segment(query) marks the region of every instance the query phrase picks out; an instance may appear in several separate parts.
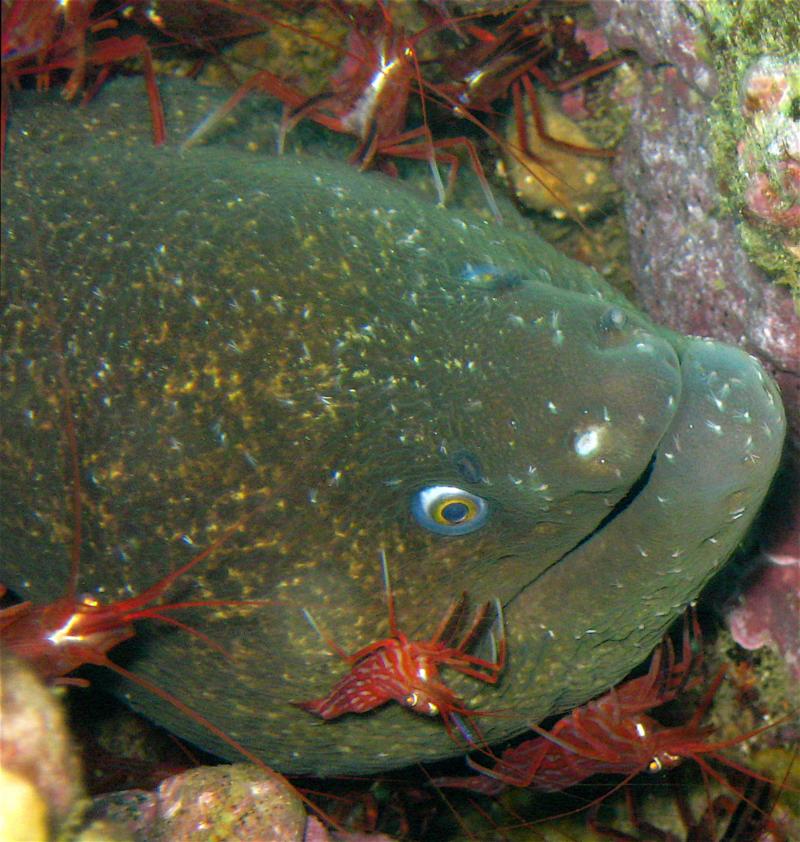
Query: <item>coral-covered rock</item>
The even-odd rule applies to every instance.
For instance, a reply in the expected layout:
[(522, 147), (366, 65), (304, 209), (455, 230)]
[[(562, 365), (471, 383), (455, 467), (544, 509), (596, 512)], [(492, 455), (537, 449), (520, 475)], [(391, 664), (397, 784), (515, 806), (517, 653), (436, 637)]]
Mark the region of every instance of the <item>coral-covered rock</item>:
[(729, 623), (732, 635), (737, 642), (746, 649), (756, 649), (766, 645), (772, 646), (780, 652), (796, 680), (800, 681), (800, 563), (789, 565), (777, 565), (766, 562), (760, 565), (746, 585), (741, 604), (729, 614)]
[(766, 645), (776, 649), (786, 661), (790, 674), (800, 683), (800, 536), (800, 487), (795, 480), (800, 471), (797, 465), (789, 465), (776, 483), (775, 491), (763, 516), (762, 537), (759, 557), (753, 561), (753, 568), (741, 587), (741, 591), (728, 615), (728, 622), (733, 639), (746, 649), (756, 649)]
[[(747, 219), (742, 235), (752, 258), (766, 269), (777, 268), (787, 282), (795, 284), (800, 290), (800, 111), (800, 59), (763, 56), (756, 60), (744, 74), (741, 84), (741, 115), (744, 122), (736, 146), (739, 175), (733, 182), (740, 192), (739, 202)], [(780, 257), (787, 254), (791, 263), (781, 271)]]
[(281, 775), (251, 764), (240, 764), (199, 767), (166, 779), (155, 791), (131, 790), (96, 797), (88, 815), (97, 822), (110, 822), (113, 827), (125, 827), (137, 842), (206, 842), (210, 840), (228, 840), (232, 842), (392, 842), (391, 838), (381, 833), (363, 833), (329, 830), (315, 816), (308, 816), (298, 793)]
[(677, 68), (683, 81), (694, 88), (705, 97), (712, 97), (717, 91), (716, 74), (704, 59), (700, 47), (703, 43), (702, 29), (695, 20), (686, 13), (687, 4), (666, 0), (595, 0), (592, 4), (598, 23), (604, 26), (609, 45), (614, 49), (635, 51), (647, 66), (667, 65)]
[(0, 809), (0, 837), (7, 842), (27, 842), (31, 839), (45, 839), (49, 836), (48, 825), (47, 805), (32, 782), (24, 777), (0, 767), (0, 801), (3, 805)]
[(0, 766), (2, 773), (0, 780), (0, 838), (7, 840), (47, 839), (64, 825), (83, 793), (80, 763), (71, 743), (62, 706), (52, 691), (46, 687), (27, 664), (4, 650), (0, 659)]
[(306, 822), (306, 811), (298, 794), (282, 776), (250, 764), (234, 764), (219, 766), (202, 766), (168, 778), (153, 792), (133, 790), (96, 797), (89, 814), (94, 818), (125, 825), (135, 838), (144, 842), (188, 842), (192, 840), (229, 840), (239, 842), (303, 842)]
[(159, 812), (158, 837), (166, 842), (178, 842), (182, 840), (219, 838), (249, 842), (303, 842), (307, 814), (298, 795), (283, 777), (248, 764), (235, 764), (230, 766), (200, 767), (165, 780), (157, 790)]

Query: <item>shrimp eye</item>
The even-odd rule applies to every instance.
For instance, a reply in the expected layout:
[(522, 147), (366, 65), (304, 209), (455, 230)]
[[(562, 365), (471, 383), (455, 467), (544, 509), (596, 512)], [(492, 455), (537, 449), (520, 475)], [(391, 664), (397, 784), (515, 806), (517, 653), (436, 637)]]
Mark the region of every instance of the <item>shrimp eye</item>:
[(419, 491), (412, 497), (411, 510), (414, 517), (421, 526), (435, 533), (443, 535), (460, 535), (467, 534), (480, 528), (484, 525), (489, 513), (489, 506), (486, 500), (460, 488), (449, 486), (430, 486)]
[(425, 714), (429, 716), (436, 716), (439, 712), (438, 706), (434, 703), (422, 697), (415, 690), (403, 698), (402, 704), (407, 707), (415, 710), (419, 713)]
[(648, 765), (648, 771), (654, 773), (660, 772), (663, 768), (671, 768), (681, 762), (681, 756), (672, 754), (663, 750), (659, 755), (653, 757)]

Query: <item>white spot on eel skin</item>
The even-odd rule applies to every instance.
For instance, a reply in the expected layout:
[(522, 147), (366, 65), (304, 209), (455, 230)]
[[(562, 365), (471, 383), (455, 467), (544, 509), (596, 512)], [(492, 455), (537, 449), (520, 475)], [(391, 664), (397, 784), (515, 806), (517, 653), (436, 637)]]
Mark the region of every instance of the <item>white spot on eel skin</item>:
[(582, 458), (588, 458), (594, 456), (600, 448), (602, 440), (602, 436), (604, 428), (594, 425), (579, 433), (575, 436), (573, 445), (575, 453)]

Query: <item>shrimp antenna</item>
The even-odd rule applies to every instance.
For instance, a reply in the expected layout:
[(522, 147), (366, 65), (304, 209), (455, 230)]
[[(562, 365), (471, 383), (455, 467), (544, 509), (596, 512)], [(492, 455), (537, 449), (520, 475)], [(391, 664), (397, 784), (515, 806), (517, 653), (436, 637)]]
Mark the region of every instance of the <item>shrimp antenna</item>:
[(464, 738), (467, 744), (471, 746), (478, 744), (473, 733), (470, 729), (462, 716), (456, 711), (451, 711), (449, 715), (451, 721), (455, 724), (457, 729)]
[(395, 609), (394, 597), (391, 585), (391, 581), (387, 557), (384, 549), (380, 547), (379, 553), (386, 597), (388, 610), (390, 631), (393, 636), (397, 636), (397, 629)]
[[(505, 652), (506, 634), (503, 606), (498, 597), (494, 597), (492, 601), (494, 605), (496, 614), (495, 620), (490, 629), (489, 636), (491, 647), (491, 660), (496, 662), (498, 659), (498, 641)], [(495, 626), (498, 631), (498, 638), (495, 637)]]
[(309, 610), (304, 607), (302, 612), (306, 620), (311, 627), (326, 644), (332, 652), (343, 659), (348, 660), (349, 656), (318, 624)]
[(320, 638), (324, 640), (325, 638), (321, 630), (310, 611), (306, 608), (302, 608), (302, 612), (306, 620), (313, 630), (317, 633)]

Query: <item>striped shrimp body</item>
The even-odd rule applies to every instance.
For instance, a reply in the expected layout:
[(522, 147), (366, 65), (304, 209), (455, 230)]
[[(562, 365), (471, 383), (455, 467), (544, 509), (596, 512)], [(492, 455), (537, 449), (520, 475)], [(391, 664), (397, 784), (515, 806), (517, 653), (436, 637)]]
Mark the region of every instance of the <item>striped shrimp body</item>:
[(655, 773), (675, 767), (687, 760), (696, 762), (704, 774), (715, 779), (738, 797), (743, 797), (707, 760), (713, 760), (750, 778), (771, 782), (720, 753), (774, 726), (770, 723), (744, 735), (724, 741), (710, 741), (714, 729), (702, 722), (725, 675), (725, 668), (720, 669), (688, 722), (677, 726), (664, 726), (647, 712), (675, 698), (697, 681), (688, 677), (696, 659), (692, 653), (692, 638), (699, 639), (699, 629), (695, 616), (686, 623), (681, 661), (676, 662), (671, 642), (667, 638), (655, 653), (648, 674), (627, 681), (597, 699), (577, 708), (557, 722), (550, 731), (532, 725), (536, 736), (503, 751), (491, 769), (470, 758), (467, 763), (481, 775), (464, 778), (441, 778), (435, 781), (437, 785), (471, 790), (489, 795), (499, 794), (508, 786), (527, 787), (550, 792), (565, 790), (597, 774), (616, 774), (625, 776), (625, 783), (641, 772)]
[[(404, 20), (413, 6), (426, 24), (411, 32), (392, 12), (404, 6), (383, 0), (370, 4), (332, 0), (318, 6), (328, 12), (331, 30), (344, 26), (348, 33), (343, 48), (254, 7), (239, 6), (234, 10), (252, 25), (265, 27), (267, 33), (280, 28), (341, 54), (338, 68), (319, 92), (311, 93), (268, 70), (260, 70), (243, 83), (224, 104), (206, 117), (183, 143), (185, 149), (204, 141), (249, 94), (261, 90), (284, 105), (277, 150), (282, 153), (288, 133), (306, 119), (328, 130), (358, 139), (349, 161), (362, 169), (377, 168), (396, 176), (395, 159), (428, 161), (439, 202), (443, 204), (452, 193), (464, 155), (478, 180), (489, 210), (499, 222), (501, 215), (481, 161), (480, 149), (471, 135), (478, 130), (537, 179), (526, 159), (549, 163), (531, 151), (524, 106), (527, 100), (536, 121), (536, 132), (551, 145), (579, 155), (612, 158), (615, 150), (578, 146), (549, 136), (536, 97), (533, 80), (555, 94), (577, 89), (588, 80), (607, 72), (622, 61), (616, 57), (597, 64), (575, 38), (575, 23), (569, 15), (553, 15), (541, 8), (540, 0), (530, 0), (515, 12), (498, 20), (498, 14), (473, 14), (460, 19), (449, 14), (443, 4), (406, 4)], [(496, 116), (506, 108), (498, 101), (510, 99), (516, 127), (516, 141), (509, 144), (495, 129)], [(451, 117), (454, 134), (434, 135), (427, 111)], [(574, 53), (576, 61), (562, 63), (559, 75), (570, 77), (556, 82), (538, 65), (559, 62), (558, 55), (567, 52)], [(414, 125), (413, 98), (418, 97), (421, 123)], [(446, 185), (442, 180), (438, 165), (449, 167)], [(231, 9), (223, 0), (206, 0), (211, 5)]]
[(466, 593), (453, 601), (430, 639), (421, 641), (409, 639), (397, 626), (394, 603), (386, 559), (382, 554), (382, 561), (389, 615), (390, 637), (376, 641), (349, 655), (320, 631), (308, 611), (305, 615), (334, 652), (350, 665), (350, 671), (338, 681), (326, 696), (317, 699), (294, 703), (299, 707), (326, 720), (334, 719), (347, 713), (364, 713), (393, 701), (419, 714), (430, 716), (441, 716), (449, 734), (455, 725), (470, 743), (474, 742), (473, 733), (463, 724), (462, 717), (469, 720), (481, 712), (467, 709), (455, 693), (439, 678), (440, 667), (447, 666), (463, 674), (490, 684), (497, 684), (505, 664), (506, 650), (502, 610), (499, 602), (495, 601), (496, 625), (499, 629), (499, 640), (490, 632), (493, 654), (492, 661), (468, 653), (484, 627), (490, 604), (486, 603), (478, 611), (456, 644), (455, 639), (466, 618)]
[[(183, 145), (186, 149), (201, 141), (251, 92), (261, 90), (281, 101), (284, 107), (278, 149), (282, 152), (287, 134), (303, 120), (308, 119), (334, 132), (357, 137), (358, 144), (349, 160), (364, 170), (376, 165), (396, 176), (396, 169), (388, 159), (401, 158), (429, 161), (439, 199), (443, 203), (452, 190), (461, 161), (452, 149), (465, 149), (493, 215), (500, 220), (500, 214), (473, 141), (465, 136), (434, 139), (426, 121), (414, 128), (406, 128), (409, 100), (416, 85), (422, 90), (431, 86), (423, 81), (416, 51), (417, 43), (430, 33), (448, 27), (450, 20), (442, 16), (415, 33), (409, 33), (394, 23), (389, 6), (383, 1), (364, 7), (336, 0), (329, 4), (333, 17), (348, 26), (349, 32), (340, 67), (320, 94), (308, 95), (269, 71), (259, 71), (242, 85), (221, 108), (214, 111), (194, 129)], [(274, 20), (255, 9), (241, 9), (240, 14), (273, 28), (277, 26), (303, 34), (292, 25)], [(447, 165), (450, 169), (447, 187), (442, 183), (437, 164)], [(316, 36), (306, 35), (312, 40), (330, 46)]]

